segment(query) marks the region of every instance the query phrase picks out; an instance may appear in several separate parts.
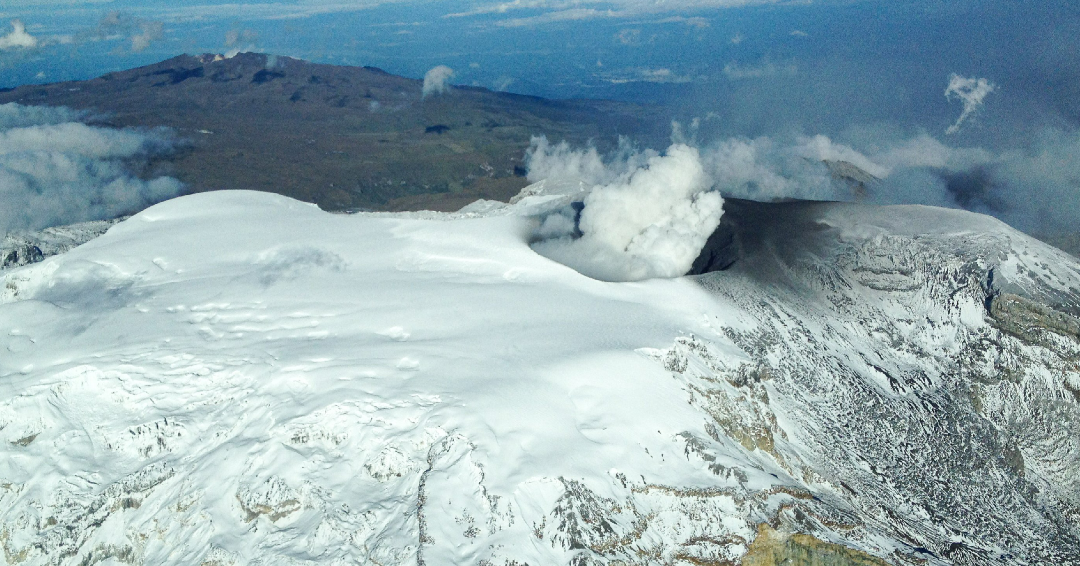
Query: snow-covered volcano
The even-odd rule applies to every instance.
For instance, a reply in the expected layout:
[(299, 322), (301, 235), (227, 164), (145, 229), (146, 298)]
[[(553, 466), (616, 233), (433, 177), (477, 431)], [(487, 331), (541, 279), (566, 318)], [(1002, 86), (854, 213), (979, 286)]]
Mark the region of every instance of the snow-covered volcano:
[(986, 216), (931, 208), (819, 204), (767, 205), (732, 200), (693, 277), (627, 283), (599, 283), (531, 250), (544, 197), (528, 197), (513, 205), (476, 205), (456, 214), (334, 215), (284, 197), (256, 192), (218, 192), (185, 197), (148, 208), (73, 251), (3, 273), (0, 300), (0, 562), (10, 564), (780, 564), (878, 564), (1077, 563), (1080, 557), (1080, 264)]

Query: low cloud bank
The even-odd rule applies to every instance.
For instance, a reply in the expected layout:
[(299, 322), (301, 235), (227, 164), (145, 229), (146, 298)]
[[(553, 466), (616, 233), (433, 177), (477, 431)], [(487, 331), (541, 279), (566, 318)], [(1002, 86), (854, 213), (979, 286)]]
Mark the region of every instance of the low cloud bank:
[(706, 172), (698, 150), (685, 144), (672, 144), (663, 155), (652, 152), (627, 154), (609, 164), (603, 163), (594, 149), (572, 151), (565, 143), (553, 147), (540, 137), (534, 140), (529, 156), (531, 180), (542, 174), (554, 181), (574, 179), (594, 183), (584, 198), (584, 208), (568, 206), (544, 218), (538, 233), (541, 240), (533, 244), (535, 250), (588, 276), (605, 281), (632, 281), (660, 277), (676, 277), (685, 274), (721, 220), (723, 200), (719, 193), (708, 190), (712, 183)]
[(823, 136), (780, 138), (729, 138), (702, 145), (676, 127), (675, 143), (663, 155), (651, 150), (636, 150), (624, 141), (613, 155), (602, 157), (594, 148), (574, 149), (563, 143), (554, 145), (542, 138), (534, 139), (528, 155), (530, 181), (548, 180), (548, 187), (564, 187), (567, 195), (579, 190), (584, 207), (579, 214), (569, 207), (545, 218), (538, 235), (537, 251), (595, 278), (614, 281), (677, 276), (686, 272), (722, 216), (722, 197), (770, 201), (789, 199), (859, 201), (881, 204), (922, 204), (965, 209), (996, 216), (1017, 228), (1037, 235), (1076, 231), (1080, 223), (1080, 133), (1046, 129), (1039, 142), (1025, 148), (1002, 151), (948, 145), (926, 133), (907, 137), (863, 132), (863, 143), (848, 145)]
[(11, 103), (0, 105), (0, 203), (0, 235), (16, 230), (35, 229), (84, 221), (113, 218), (134, 212), (180, 194), (183, 185), (177, 180), (166, 176), (145, 181), (131, 174), (126, 165), (171, 151), (173, 143), (165, 130), (144, 131), (120, 130), (83, 124), (84, 114), (64, 108), (24, 106)]
[(82, 121), (87, 116), (86, 112), (74, 110), (64, 107), (34, 106), (26, 106), (13, 103), (0, 104), (0, 133), (15, 128), (23, 128), (34, 126), (53, 125), (68, 122)]
[(860, 200), (882, 204), (923, 204), (964, 209), (992, 215), (1021, 230), (1033, 233), (1075, 232), (1080, 224), (1080, 133), (1046, 129), (1035, 144), (1000, 152), (978, 147), (960, 147), (947, 144), (925, 133), (907, 137), (870, 136), (873, 141), (854, 147), (820, 136), (783, 141), (773, 138), (731, 139), (707, 146), (702, 151), (707, 170), (716, 180), (715, 188), (726, 196), (765, 200), (792, 198), (816, 200)]

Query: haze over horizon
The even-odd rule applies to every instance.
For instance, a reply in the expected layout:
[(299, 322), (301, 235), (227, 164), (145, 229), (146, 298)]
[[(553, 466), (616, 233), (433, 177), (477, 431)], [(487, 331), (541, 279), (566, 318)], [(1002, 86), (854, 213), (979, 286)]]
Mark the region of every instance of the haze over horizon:
[(76, 0), (60, 4), (31, 0), (14, 0), (0, 10), (0, 88), (29, 83), (84, 79), (165, 59), (179, 54), (261, 52), (332, 64), (373, 66), (416, 79), (438, 70), (440, 82), (554, 98), (602, 98), (661, 105), (681, 124), (680, 140), (702, 148), (704, 155), (743, 155), (742, 189), (727, 193), (762, 198), (843, 198), (792, 172), (816, 138), (815, 159), (857, 152), (885, 182), (875, 201), (955, 206), (990, 213), (1028, 231), (1059, 231), (1072, 227), (1080, 216), (1080, 46), (1080, 7), (1064, 1), (1041, 2), (1036, 6), (1001, 0), (828, 1), (815, 3), (760, 0), (678, 0), (673, 2), (524, 0), (510, 2), (405, 0), (250, 2), (208, 1), (184, 7), (157, 0)]
[(833, 134), (854, 125), (881, 122), (942, 133), (957, 117), (960, 108), (942, 95), (951, 75), (984, 78), (998, 86), (977, 120), (958, 133), (967, 140), (1002, 143), (1040, 127), (1076, 127), (1080, 112), (1075, 95), (1080, 89), (1080, 49), (1072, 39), (1080, 29), (1080, 9), (1068, 2), (1040, 2), (1037, 8), (1000, 0), (882, 2), (878, 0), (806, 3), (759, 0), (683, 0), (662, 3), (532, 0), (507, 3), (409, 0), (349, 2), (206, 2), (190, 7), (153, 0), (81, 0), (59, 3), (13, 0), (0, 9), (0, 87), (89, 78), (187, 53), (259, 51), (324, 63), (376, 66), (395, 74), (420, 78), (431, 68), (443, 64), (454, 70), (453, 82), (552, 98), (601, 97), (652, 103), (678, 102), (703, 118), (712, 111), (725, 133), (751, 136), (786, 131)]

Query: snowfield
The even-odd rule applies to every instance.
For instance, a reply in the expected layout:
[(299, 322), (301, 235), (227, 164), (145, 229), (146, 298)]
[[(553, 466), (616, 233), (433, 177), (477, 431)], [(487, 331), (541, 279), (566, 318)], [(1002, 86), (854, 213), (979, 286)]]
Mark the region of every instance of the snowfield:
[(817, 227), (812, 238), (763, 229), (758, 243), (742, 234), (743, 259), (730, 270), (693, 277), (612, 284), (591, 279), (529, 248), (551, 198), (536, 195), (513, 205), (477, 204), (458, 214), (334, 215), (278, 195), (232, 190), (184, 197), (148, 208), (80, 247), (37, 264), (0, 272), (0, 564), (764, 564), (800, 549), (838, 564), (958, 564), (1080, 561), (1080, 431), (1078, 379), (1080, 266), (1066, 256), (979, 215), (920, 207), (812, 209), (798, 217)]

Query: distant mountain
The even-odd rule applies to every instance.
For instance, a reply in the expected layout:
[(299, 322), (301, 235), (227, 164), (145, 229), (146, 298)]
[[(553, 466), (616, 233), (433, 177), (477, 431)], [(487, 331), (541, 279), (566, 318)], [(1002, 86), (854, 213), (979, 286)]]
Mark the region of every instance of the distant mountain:
[(555, 101), (470, 87), (453, 87), (444, 94), (422, 97), (422, 81), (395, 76), (375, 68), (325, 65), (271, 55), (243, 53), (227, 59), (219, 55), (179, 56), (162, 62), (85, 81), (23, 86), (0, 92), (0, 103), (65, 106), (99, 112), (111, 126), (172, 127), (186, 143), (182, 150), (165, 161), (150, 164), (147, 173), (173, 175), (188, 185), (191, 192), (225, 189), (248, 189), (280, 193), (330, 209), (419, 209), (454, 210), (479, 198), (508, 199), (526, 184), (522, 160), (531, 136), (541, 135), (578, 144), (612, 142), (623, 134), (653, 142), (668, 135), (668, 117), (657, 108), (617, 102), (585, 100)]

